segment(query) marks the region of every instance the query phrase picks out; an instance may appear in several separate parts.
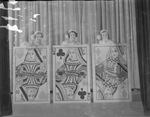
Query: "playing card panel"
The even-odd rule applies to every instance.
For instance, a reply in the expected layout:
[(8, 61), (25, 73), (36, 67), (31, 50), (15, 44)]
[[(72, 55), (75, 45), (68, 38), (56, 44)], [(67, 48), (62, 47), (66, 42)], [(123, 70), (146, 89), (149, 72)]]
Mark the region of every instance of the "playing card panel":
[(119, 44), (121, 45), (92, 45), (93, 51), (93, 80), (94, 100), (94, 102), (106, 102), (125, 101), (131, 101), (130, 83), (129, 74), (128, 59), (128, 55), (127, 45), (123, 44)]
[(13, 51), (13, 97), (14, 103), (44, 103), (49, 102), (50, 98), (49, 89), (50, 82), (49, 84), (49, 70), (48, 63), (49, 65), (48, 47), (42, 47), (36, 48), (28, 47), (30, 48), (15, 47)]
[(83, 46), (75, 46), (71, 47), (63, 46), (54, 46), (53, 49), (53, 83), (54, 89), (53, 87), (54, 92), (53, 99), (55, 104), (56, 103), (61, 103), (86, 102), (90, 102), (90, 94), (89, 67), (89, 59), (88, 48), (89, 47), (81, 45)]

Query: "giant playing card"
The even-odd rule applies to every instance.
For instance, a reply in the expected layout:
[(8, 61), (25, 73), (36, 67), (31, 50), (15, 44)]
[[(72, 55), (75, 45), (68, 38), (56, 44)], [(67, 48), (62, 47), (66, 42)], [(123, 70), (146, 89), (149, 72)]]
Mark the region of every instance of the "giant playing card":
[(82, 45), (78, 46), (69, 47), (65, 46), (54, 46), (53, 49), (53, 87), (54, 95), (53, 97), (54, 103), (58, 103), (77, 102), (90, 102), (90, 89), (89, 70), (89, 56), (88, 51), (89, 53), (88, 46)]
[(97, 102), (101, 102), (106, 101), (104, 102), (119, 101), (130, 101), (131, 99), (130, 79), (129, 76), (130, 71), (128, 65), (128, 58), (127, 45), (123, 44), (117, 45), (99, 45), (95, 44), (97, 45), (92, 45), (93, 51), (93, 81), (94, 97), (94, 101)]
[(48, 47), (30, 48), (32, 47), (28, 48), (15, 47), (14, 49), (14, 53), (13, 70), (13, 99), (15, 103), (40, 103), (49, 102), (50, 98), (49, 100), (49, 78), (48, 59), (49, 61), (48, 52)]

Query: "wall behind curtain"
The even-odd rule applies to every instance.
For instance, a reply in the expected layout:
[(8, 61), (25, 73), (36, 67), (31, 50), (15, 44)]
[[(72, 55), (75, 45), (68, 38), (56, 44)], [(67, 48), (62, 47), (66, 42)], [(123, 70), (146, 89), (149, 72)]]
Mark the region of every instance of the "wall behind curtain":
[[(10, 47), (11, 51), (14, 46), (19, 46), (22, 41), (28, 41), (30, 37), (30, 32), (38, 30), (42, 31), (44, 35), (44, 42), (46, 45), (50, 45), (50, 52), (52, 52), (52, 45), (60, 45), (65, 38), (65, 34), (66, 34), (68, 30), (76, 30), (78, 33), (78, 38), (82, 44), (88, 44), (91, 49), (91, 44), (98, 43), (96, 38), (100, 30), (104, 29), (108, 30), (111, 38), (114, 42), (119, 43), (127, 43), (128, 45), (130, 61), (129, 62), (129, 66), (131, 69), (131, 74), (128, 76), (131, 77), (132, 88), (140, 88), (139, 83), (138, 61), (137, 54), (136, 33), (135, 10), (135, 5), (134, 0), (113, 0), (111, 1), (47, 1), (19, 2), (15, 5), (9, 5), (13, 8), (20, 7), (21, 11), (10, 11), (9, 14), (10, 16), (19, 19), (14, 21), (9, 21), (10, 25), (17, 25), (19, 29), (23, 31), (22, 33), (14, 32), (10, 31), (10, 38), (11, 42)], [(33, 18), (33, 14), (41, 14), (35, 18)], [(50, 67), (52, 64), (52, 57), (50, 57)], [(52, 74), (52, 69), (50, 69), (51, 73)], [(36, 21), (31, 20), (34, 19), (35, 20)], [(13, 56), (12, 54), (11, 52), (11, 56)], [(12, 64), (12, 57), (11, 62)], [(12, 75), (12, 70), (11, 73)], [(52, 80), (52, 75), (51, 77)]]

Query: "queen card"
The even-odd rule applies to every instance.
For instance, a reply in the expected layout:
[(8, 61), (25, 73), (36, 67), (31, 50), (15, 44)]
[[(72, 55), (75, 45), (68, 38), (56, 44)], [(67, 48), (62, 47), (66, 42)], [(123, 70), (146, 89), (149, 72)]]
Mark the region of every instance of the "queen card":
[(123, 44), (118, 45), (112, 44), (114, 45), (102, 45), (94, 44), (92, 45), (93, 51), (93, 63), (93, 86), (94, 98), (94, 102), (107, 102), (126, 101), (131, 101), (131, 95), (130, 80), (129, 76), (130, 72), (128, 62), (128, 56), (127, 45)]
[(53, 72), (53, 85), (54, 95), (53, 97), (54, 103), (67, 103), (80, 102), (78, 103), (86, 102), (90, 102), (90, 82), (89, 78), (90, 74), (89, 69), (89, 56), (88, 51), (89, 53), (88, 46), (84, 45), (78, 45), (70, 47), (64, 46), (54, 46), (53, 49), (53, 67), (54, 65)]
[(14, 50), (14, 54), (13, 59), (14, 57), (13, 64), (13, 97), (14, 103), (48, 103), (50, 102), (49, 85), (50, 85), (49, 80), (49, 69), (48, 65), (49, 61), (48, 51), (48, 47), (42, 47), (36, 48), (28, 47), (30, 48), (15, 47)]

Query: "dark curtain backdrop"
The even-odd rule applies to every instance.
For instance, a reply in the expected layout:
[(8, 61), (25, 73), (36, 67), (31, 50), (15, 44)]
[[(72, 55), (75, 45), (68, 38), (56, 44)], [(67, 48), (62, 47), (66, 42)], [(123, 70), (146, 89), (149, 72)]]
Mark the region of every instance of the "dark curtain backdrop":
[(147, 115), (150, 115), (150, 0), (136, 0), (136, 13), (137, 31), (137, 40), (139, 64), (139, 73), (140, 77), (141, 93), (142, 101), (144, 109), (144, 113)]
[[(8, 30), (3, 28), (0, 28), (0, 117), (2, 116), (11, 115), (12, 113), (12, 106), (10, 90), (10, 76), (9, 72), (10, 74), (9, 59), (9, 45)], [(0, 9), (0, 26), (6, 26), (8, 23), (8, 21), (3, 19), (2, 16), (3, 16), (7, 17), (8, 15), (8, 11), (6, 10)], [(1, 2), (0, 3), (0, 4), (3, 3), (6, 8), (7, 8), (7, 2)]]

